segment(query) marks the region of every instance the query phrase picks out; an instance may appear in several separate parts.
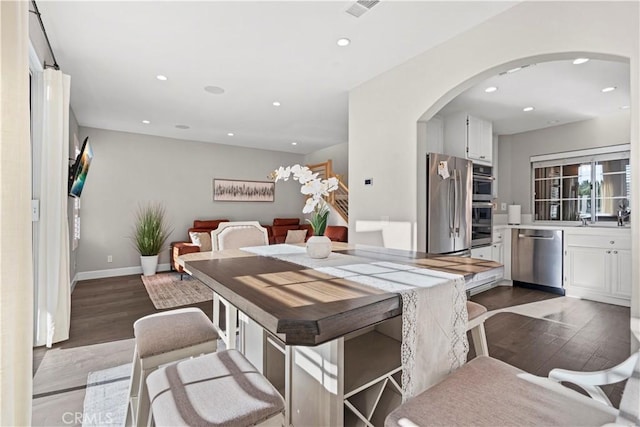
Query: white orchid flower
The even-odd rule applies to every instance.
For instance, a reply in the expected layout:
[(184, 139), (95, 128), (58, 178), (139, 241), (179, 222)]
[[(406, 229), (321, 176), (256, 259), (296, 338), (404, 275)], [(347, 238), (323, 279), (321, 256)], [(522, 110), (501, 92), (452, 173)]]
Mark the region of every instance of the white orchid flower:
[(275, 181), (282, 180), (280, 179), (285, 180), (285, 181), (289, 179), (291, 173), (291, 169), (292, 168), (288, 167), (285, 168), (281, 166), (274, 172), (276, 172), (276, 176)]
[(327, 185), (327, 192), (331, 192), (337, 190), (339, 181), (338, 180), (336, 177), (332, 177), (327, 180), (326, 179)]
[(306, 214), (313, 212), (315, 208), (318, 203), (318, 200), (312, 197), (309, 197), (306, 201), (305, 205), (302, 212)]
[(321, 180), (315, 179), (305, 183), (301, 188), (301, 193), (307, 195), (311, 195), (315, 197), (313, 198), (317, 198), (322, 194), (323, 190)]
[(298, 179), (301, 184), (306, 184), (306, 183), (317, 179), (318, 174), (313, 172), (307, 168), (305, 168), (298, 174)]
[(314, 233), (316, 230), (314, 225), (323, 214), (324, 216), (329, 209), (324, 197), (329, 195), (330, 192), (335, 191), (338, 187), (339, 182), (337, 178), (333, 177), (324, 180), (318, 179), (318, 173), (314, 173), (308, 167), (297, 164), (296, 165), (285, 167), (279, 167), (275, 172), (275, 181), (292, 179), (301, 183), (301, 194), (309, 196), (306, 200), (302, 213), (306, 214), (313, 213), (313, 220), (309, 220), (314, 228)]

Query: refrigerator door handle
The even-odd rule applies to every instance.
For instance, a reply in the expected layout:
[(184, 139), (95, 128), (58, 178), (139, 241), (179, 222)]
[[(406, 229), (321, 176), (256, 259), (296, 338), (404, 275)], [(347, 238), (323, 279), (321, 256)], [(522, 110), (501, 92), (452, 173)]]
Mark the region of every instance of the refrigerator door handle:
[(460, 235), (460, 224), (461, 206), (462, 202), (461, 197), (461, 174), (458, 170), (454, 170), (455, 182), (455, 218), (456, 222), (454, 225), (456, 234), (459, 238)]
[[(455, 224), (455, 217), (454, 219), (455, 213), (455, 173), (449, 178), (447, 199), (448, 203), (448, 217), (449, 233), (449, 237), (453, 237)], [(452, 206), (452, 185), (453, 187), (453, 209)]]

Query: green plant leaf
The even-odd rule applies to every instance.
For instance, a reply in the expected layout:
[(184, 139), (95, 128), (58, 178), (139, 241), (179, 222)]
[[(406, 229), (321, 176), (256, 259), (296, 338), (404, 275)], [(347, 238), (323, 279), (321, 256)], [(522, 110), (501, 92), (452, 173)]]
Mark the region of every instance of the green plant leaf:
[(168, 227), (165, 208), (159, 203), (149, 203), (145, 205), (140, 205), (136, 214), (136, 220), (130, 237), (134, 246), (141, 256), (158, 255), (163, 248), (169, 236), (173, 230)]

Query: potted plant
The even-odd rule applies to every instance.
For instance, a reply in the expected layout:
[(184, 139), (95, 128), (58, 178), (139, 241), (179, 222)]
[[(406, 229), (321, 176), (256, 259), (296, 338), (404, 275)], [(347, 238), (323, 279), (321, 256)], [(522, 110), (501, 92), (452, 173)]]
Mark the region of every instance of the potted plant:
[(334, 177), (322, 180), (306, 166), (302, 166), (296, 165), (288, 167), (281, 167), (272, 173), (275, 181), (282, 180), (286, 181), (291, 176), (302, 185), (300, 192), (308, 197), (302, 212), (305, 214), (312, 213), (311, 219), (307, 219), (313, 230), (313, 235), (307, 240), (307, 252), (310, 257), (315, 258), (325, 258), (329, 256), (332, 247), (330, 239), (324, 235), (327, 223), (329, 212), (329, 208), (325, 198), (331, 192), (338, 188), (338, 180)]
[(140, 205), (136, 214), (136, 219), (131, 238), (136, 249), (140, 254), (143, 275), (147, 276), (154, 275), (156, 272), (158, 261), (158, 255), (164, 247), (169, 235), (173, 231), (168, 228), (165, 209), (161, 203), (149, 203), (145, 205)]

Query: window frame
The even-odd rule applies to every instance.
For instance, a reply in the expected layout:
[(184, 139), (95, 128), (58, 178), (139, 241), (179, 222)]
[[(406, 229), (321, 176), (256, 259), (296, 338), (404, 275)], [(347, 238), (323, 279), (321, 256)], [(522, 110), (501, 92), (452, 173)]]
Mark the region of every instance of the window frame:
[[(551, 222), (555, 223), (572, 221), (563, 219), (563, 215), (562, 208), (564, 199), (562, 189), (563, 181), (565, 177), (563, 174), (563, 167), (568, 165), (581, 164), (591, 164), (590, 179), (592, 184), (590, 189), (591, 211), (589, 217), (584, 217), (593, 222), (604, 221), (604, 222), (613, 220), (603, 216), (598, 217), (597, 206), (597, 200), (602, 198), (596, 197), (596, 186), (594, 185), (597, 174), (596, 164), (602, 162), (614, 160), (620, 160), (629, 159), (629, 166), (624, 170), (629, 170), (625, 181), (629, 182), (631, 178), (630, 144), (622, 144), (569, 152), (556, 153), (530, 157), (530, 187), (532, 220), (542, 222)], [(561, 172), (557, 179), (560, 180), (560, 192), (558, 200), (560, 208), (560, 213), (557, 219), (537, 219), (536, 201), (543, 201), (548, 199), (536, 199), (536, 182), (543, 180), (536, 178), (536, 169), (545, 168), (549, 167), (559, 167)], [(629, 192), (629, 200), (631, 195)]]

